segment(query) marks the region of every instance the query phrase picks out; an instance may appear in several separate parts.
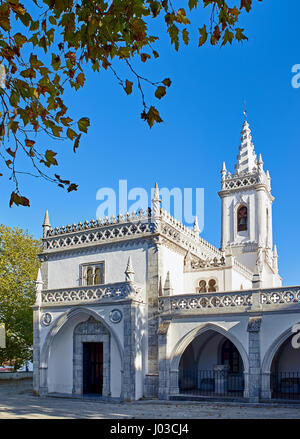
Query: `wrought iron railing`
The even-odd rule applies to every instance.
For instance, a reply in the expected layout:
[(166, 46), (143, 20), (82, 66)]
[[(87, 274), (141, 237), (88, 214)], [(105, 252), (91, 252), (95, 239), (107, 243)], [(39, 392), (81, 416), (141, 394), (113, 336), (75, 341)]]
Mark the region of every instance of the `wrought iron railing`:
[(233, 397), (242, 397), (244, 389), (244, 378), (243, 373), (233, 373), (226, 370), (200, 370), (196, 368), (190, 369), (181, 368), (179, 374), (179, 391), (183, 394), (216, 397), (224, 396)]
[(283, 399), (296, 400), (300, 400), (300, 372), (279, 372), (277, 373), (271, 374), (271, 379), (272, 399)]

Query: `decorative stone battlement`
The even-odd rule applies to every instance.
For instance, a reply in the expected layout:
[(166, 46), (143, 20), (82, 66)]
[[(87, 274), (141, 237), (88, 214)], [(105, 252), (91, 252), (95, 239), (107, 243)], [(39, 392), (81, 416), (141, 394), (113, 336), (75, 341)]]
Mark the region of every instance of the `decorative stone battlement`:
[(153, 225), (151, 222), (151, 210), (149, 209), (147, 213), (142, 210), (131, 214), (119, 215), (116, 218), (112, 216), (110, 220), (106, 217), (102, 220), (101, 219), (88, 221), (81, 223), (70, 225), (60, 227), (62, 228), (49, 229), (44, 240), (44, 251), (62, 249), (75, 246), (93, 244), (122, 238), (135, 237), (133, 236), (152, 234), (153, 230)]
[(264, 172), (262, 173), (258, 172), (252, 173), (248, 173), (244, 175), (233, 175), (232, 177), (229, 171), (222, 179), (222, 190), (232, 190), (244, 188), (252, 187), (258, 184), (264, 184), (268, 189), (269, 185), (268, 178)]
[(196, 233), (191, 229), (184, 225), (179, 221), (173, 217), (165, 210), (161, 210), (161, 217), (162, 223), (161, 232), (181, 244), (184, 248), (188, 249), (201, 257), (208, 256), (212, 259), (216, 257), (220, 259), (223, 255), (222, 252), (202, 238)]
[(53, 228), (48, 225), (43, 239), (44, 245), (44, 252), (51, 251), (57, 251), (80, 246), (80, 247), (112, 241), (150, 236), (156, 233), (160, 233), (185, 249), (191, 251), (200, 257), (208, 257), (212, 260), (216, 258), (220, 259), (223, 255), (221, 251), (206, 241), (191, 229), (186, 226), (162, 209), (159, 210), (160, 214), (154, 217), (150, 208), (146, 211), (140, 210), (131, 214), (128, 213), (114, 217), (81, 222), (75, 224)]
[(225, 292), (205, 293), (199, 293), (160, 297), (158, 305), (159, 313), (170, 314), (192, 313), (203, 314), (210, 314), (215, 312), (220, 313), (236, 313), (252, 311), (255, 306), (255, 311), (274, 311), (291, 306), (300, 308), (300, 286), (295, 286), (291, 287), (284, 287), (267, 289), (240, 291)]
[(83, 286), (52, 290), (45, 290), (41, 292), (41, 296), (42, 304), (57, 304), (69, 302), (96, 301), (109, 301), (113, 300), (115, 301), (127, 298), (131, 298), (138, 301), (142, 301), (141, 292), (142, 294), (142, 286), (131, 282), (117, 282), (119, 283), (105, 284), (97, 286)]

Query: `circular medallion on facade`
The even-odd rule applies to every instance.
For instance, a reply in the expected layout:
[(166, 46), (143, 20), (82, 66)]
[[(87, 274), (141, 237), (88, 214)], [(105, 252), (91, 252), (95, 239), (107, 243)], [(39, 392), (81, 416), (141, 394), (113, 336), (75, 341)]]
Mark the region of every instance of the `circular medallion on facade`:
[(47, 326), (51, 324), (52, 320), (52, 315), (48, 312), (46, 313), (44, 313), (41, 318), (41, 323), (42, 321), (43, 325)]
[(109, 318), (112, 323), (119, 323), (122, 319), (123, 316), (121, 311), (117, 309), (115, 309), (111, 311), (109, 315)]

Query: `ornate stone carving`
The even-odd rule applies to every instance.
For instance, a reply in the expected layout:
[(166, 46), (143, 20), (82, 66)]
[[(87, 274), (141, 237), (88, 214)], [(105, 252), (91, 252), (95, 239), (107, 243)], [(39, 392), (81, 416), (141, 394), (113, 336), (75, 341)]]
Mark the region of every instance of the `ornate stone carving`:
[(248, 323), (247, 331), (250, 332), (259, 332), (260, 330), (261, 325), (262, 317), (250, 317)]
[(118, 309), (114, 309), (110, 312), (109, 317), (110, 321), (115, 324), (120, 323), (123, 317), (123, 316), (122, 312)]
[(52, 322), (53, 318), (51, 313), (47, 312), (43, 314), (42, 313), (41, 319), (41, 323), (45, 326), (49, 326)]

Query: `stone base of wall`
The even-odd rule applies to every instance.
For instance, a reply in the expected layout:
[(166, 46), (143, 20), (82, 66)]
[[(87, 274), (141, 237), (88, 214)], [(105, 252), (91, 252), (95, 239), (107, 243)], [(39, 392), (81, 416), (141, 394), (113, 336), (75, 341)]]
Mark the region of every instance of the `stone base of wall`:
[(33, 393), (33, 372), (0, 372), (0, 393), (2, 394), (6, 393), (7, 394), (16, 394)]
[(144, 397), (147, 398), (158, 398), (158, 374), (146, 374), (144, 384)]

